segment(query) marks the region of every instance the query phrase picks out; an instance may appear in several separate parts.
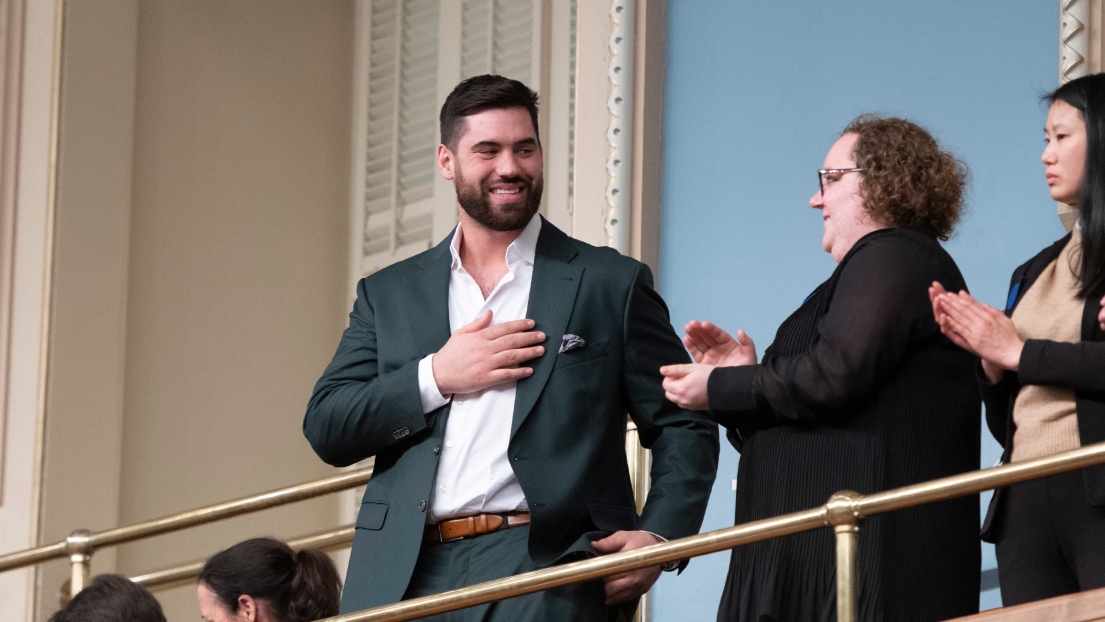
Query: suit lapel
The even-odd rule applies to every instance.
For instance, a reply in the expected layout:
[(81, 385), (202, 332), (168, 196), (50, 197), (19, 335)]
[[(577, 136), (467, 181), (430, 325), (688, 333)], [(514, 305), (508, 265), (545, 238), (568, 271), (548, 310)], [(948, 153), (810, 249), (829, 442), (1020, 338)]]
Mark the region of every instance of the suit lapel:
[(449, 249), (452, 238), (452, 233), (438, 245), (422, 256), (416, 263), (421, 270), (414, 273), (409, 288), (405, 290), (407, 317), (418, 352), (419, 357), (438, 351), (448, 340), (451, 334), (448, 307), (448, 296), (452, 256)]
[(534, 375), (518, 382), (511, 434), (512, 438), (532, 410), (553, 369), (561, 341), (571, 316), (583, 272), (582, 265), (570, 263), (578, 254), (570, 238), (546, 220), (542, 226), (536, 249), (527, 316), (535, 321), (535, 329), (546, 332), (545, 354), (533, 362)]

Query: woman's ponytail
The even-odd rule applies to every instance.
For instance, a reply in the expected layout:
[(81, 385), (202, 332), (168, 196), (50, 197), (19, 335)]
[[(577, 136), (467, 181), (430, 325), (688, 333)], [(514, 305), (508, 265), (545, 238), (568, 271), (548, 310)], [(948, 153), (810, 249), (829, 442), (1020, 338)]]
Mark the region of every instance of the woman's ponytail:
[(294, 551), (284, 543), (272, 538), (254, 538), (240, 543), (214, 555), (206, 562), (199, 576), (199, 582), (207, 587), (232, 614), (238, 612), (238, 600), (241, 595), (248, 595), (268, 609), (277, 622), (307, 622), (337, 615), (339, 607), (341, 582), (334, 564), (326, 554), (316, 549)]
[(334, 565), (328, 555), (316, 549), (304, 549), (296, 552), (294, 556), (295, 568), (291, 583), (291, 590), (288, 606), (287, 622), (307, 622), (338, 615), (341, 591), (341, 581)]

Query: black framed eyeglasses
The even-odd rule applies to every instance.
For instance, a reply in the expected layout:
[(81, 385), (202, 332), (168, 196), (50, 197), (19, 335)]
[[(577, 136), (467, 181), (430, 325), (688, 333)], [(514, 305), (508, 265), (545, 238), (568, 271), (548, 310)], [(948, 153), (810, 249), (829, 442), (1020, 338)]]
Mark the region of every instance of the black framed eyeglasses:
[(824, 179), (826, 174), (837, 174), (853, 172), (861, 172), (867, 170), (864, 168), (842, 168), (838, 169), (818, 169), (818, 176), (820, 193), (824, 195)]

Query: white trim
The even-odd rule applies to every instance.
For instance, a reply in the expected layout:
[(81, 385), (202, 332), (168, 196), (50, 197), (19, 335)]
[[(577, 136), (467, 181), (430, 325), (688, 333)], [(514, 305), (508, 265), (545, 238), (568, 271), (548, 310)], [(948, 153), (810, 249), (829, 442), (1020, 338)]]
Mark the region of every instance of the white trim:
[[(23, 45), (17, 179), (14, 236), (14, 258), (11, 288), (11, 322), (10, 365), (7, 370), (8, 392), (4, 397), (7, 414), (4, 457), (4, 499), (0, 509), (0, 550), (17, 550), (38, 544), (41, 475), (44, 375), (47, 350), (52, 217), (55, 174), (62, 1), (25, 3), (23, 18)], [(30, 568), (0, 574), (0, 607), (5, 619), (30, 621), (34, 618), (35, 570)]]
[(350, 200), (350, 223), (348, 257), (348, 298), (351, 304), (356, 296), (356, 286), (363, 275), (365, 226), (364, 190), (364, 174), (367, 158), (366, 147), (367, 143), (368, 73), (371, 38), (362, 34), (371, 29), (371, 0), (358, 0), (355, 4), (355, 25), (352, 94), (351, 168), (349, 196)]
[(606, 165), (608, 180), (606, 191), (607, 211), (604, 223), (608, 245), (627, 255), (630, 250), (630, 230), (633, 129), (632, 125), (635, 17), (635, 0), (612, 0), (609, 14), (612, 30), (609, 40), (610, 58), (608, 73), (610, 92), (607, 104), (609, 116), (609, 125), (607, 130), (608, 154)]
[(18, 161), (23, 39), (23, 0), (0, 0), (0, 29), (3, 33), (3, 44), (0, 48), (0, 505), (3, 505), (4, 445), (7, 412), (6, 403), (11, 331), (12, 283), (14, 259), (15, 225), (18, 170)]

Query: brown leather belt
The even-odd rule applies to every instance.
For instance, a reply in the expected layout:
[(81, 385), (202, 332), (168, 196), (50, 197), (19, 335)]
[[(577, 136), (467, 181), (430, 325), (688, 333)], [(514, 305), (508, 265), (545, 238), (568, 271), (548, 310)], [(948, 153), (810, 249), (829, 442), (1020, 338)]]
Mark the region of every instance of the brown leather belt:
[(423, 541), (427, 543), (440, 543), (478, 536), (504, 529), (526, 525), (530, 523), (530, 514), (526, 512), (510, 512), (499, 514), (481, 514), (442, 521), (425, 525)]

